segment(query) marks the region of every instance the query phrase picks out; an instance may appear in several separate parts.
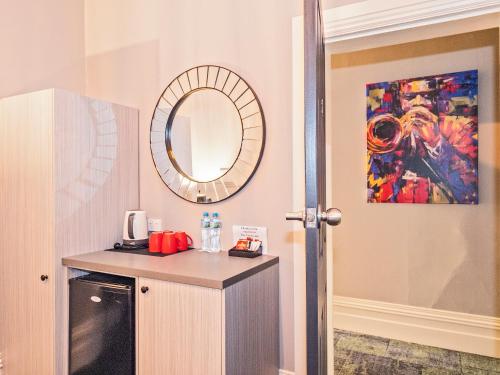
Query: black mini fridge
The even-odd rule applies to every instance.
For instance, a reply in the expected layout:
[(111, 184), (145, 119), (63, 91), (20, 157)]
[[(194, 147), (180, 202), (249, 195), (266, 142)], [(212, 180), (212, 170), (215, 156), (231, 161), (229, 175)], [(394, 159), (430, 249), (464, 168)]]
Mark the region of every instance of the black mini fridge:
[(69, 281), (69, 375), (128, 375), (135, 374), (135, 283), (134, 279), (98, 273), (93, 273), (68, 280)]

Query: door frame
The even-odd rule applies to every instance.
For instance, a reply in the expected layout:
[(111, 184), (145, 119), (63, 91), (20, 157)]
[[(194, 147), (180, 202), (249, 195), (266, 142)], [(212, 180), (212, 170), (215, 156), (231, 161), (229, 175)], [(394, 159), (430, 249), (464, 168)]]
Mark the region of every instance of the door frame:
[[(400, 0), (387, 0), (382, 4), (377, 0), (368, 0), (359, 3), (328, 9), (323, 12), (325, 28), (325, 47), (332, 43), (440, 23), (500, 12), (500, 0), (427, 0), (425, 7), (419, 6), (420, 0), (406, 0), (402, 5)], [(303, 16), (292, 17), (292, 149), (294, 150), (292, 160), (292, 203), (295, 210), (305, 208), (304, 147), (304, 80)], [(305, 276), (305, 232), (301, 222), (293, 222), (294, 298), (294, 326), (295, 338), (294, 343), (295, 375), (306, 375), (307, 355), (306, 313), (305, 304), (306, 297)], [(327, 319), (328, 335), (328, 363), (333, 364), (333, 294), (329, 294)], [(333, 290), (333, 277), (332, 273), (333, 251), (332, 241), (327, 241), (327, 286), (329, 291)], [(325, 207), (332, 207), (331, 196), (331, 160), (327, 157), (326, 164), (327, 201)], [(331, 128), (326, 125), (326, 140), (331, 138)], [(327, 226), (327, 239), (332, 237), (332, 228)], [(327, 141), (326, 150), (327, 156), (332, 150)], [(327, 91), (326, 110), (328, 123), (328, 89)], [(328, 374), (333, 374), (333, 366), (328, 366)], [(327, 54), (327, 71), (329, 58)]]

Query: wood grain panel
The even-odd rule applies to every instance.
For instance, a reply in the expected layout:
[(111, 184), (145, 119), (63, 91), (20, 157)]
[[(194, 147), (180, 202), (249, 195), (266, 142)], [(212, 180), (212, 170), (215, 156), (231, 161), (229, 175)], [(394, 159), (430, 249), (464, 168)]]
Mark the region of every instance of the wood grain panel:
[(156, 375), (220, 375), (222, 366), (222, 310), (222, 291), (220, 290), (156, 280), (140, 278), (138, 287), (149, 286), (149, 291), (145, 294), (139, 292), (137, 300), (139, 304), (138, 332), (139, 340), (138, 360), (139, 364), (139, 374)]
[[(55, 249), (54, 256), (57, 285), (56, 291), (56, 321), (63, 322), (68, 307), (64, 297), (66, 279), (61, 261), (62, 257), (110, 248), (114, 243), (121, 240), (122, 234), (121, 230), (125, 210), (139, 208), (138, 151), (138, 110), (86, 97), (62, 90), (54, 90), (54, 175), (55, 213)], [(67, 345), (68, 337), (66, 324), (56, 324), (57, 374), (65, 374), (68, 368), (67, 357)]]
[(224, 332), (224, 341), (225, 352), (223, 360), (225, 369), (224, 374), (231, 375), (277, 375), (279, 371), (279, 266), (275, 265), (223, 290)]
[[(6, 375), (25, 374), (65, 374), (67, 370), (67, 297), (65, 293), (66, 278), (61, 262), (61, 257), (107, 248), (121, 237), (122, 218), (125, 210), (139, 206), (138, 163), (138, 112), (132, 109), (84, 97), (60, 90), (45, 90), (0, 100), (0, 205), (3, 214), (0, 224), (2, 247), (0, 252), (0, 351), (3, 355)], [(44, 284), (39, 278), (43, 273), (50, 277)]]
[[(0, 350), (3, 354), (4, 362), (4, 373), (11, 375), (27, 375), (31, 374), (50, 375), (54, 374), (54, 344), (53, 339), (54, 317), (54, 266), (49, 255), (52, 251), (54, 241), (53, 220), (53, 207), (54, 203), (52, 179), (53, 125), (52, 109), (53, 103), (52, 91), (48, 90), (0, 100), (0, 206), (2, 210), (0, 225), (0, 237), (2, 241), (0, 252)], [(40, 277), (43, 273), (49, 276), (48, 282), (41, 282)]]

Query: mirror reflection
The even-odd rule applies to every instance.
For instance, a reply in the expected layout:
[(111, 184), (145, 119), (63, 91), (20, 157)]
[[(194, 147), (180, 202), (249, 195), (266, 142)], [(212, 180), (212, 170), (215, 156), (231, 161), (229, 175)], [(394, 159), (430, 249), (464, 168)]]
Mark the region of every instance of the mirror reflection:
[(179, 170), (192, 179), (201, 182), (207, 182), (215, 180), (222, 176), (229, 170), (236, 160), (240, 152), (242, 140), (242, 125), (239, 113), (232, 101), (224, 94), (217, 90), (208, 88), (194, 91), (187, 96), (179, 103), (173, 120), (168, 130), (170, 134), (169, 140), (171, 156), (176, 162)]

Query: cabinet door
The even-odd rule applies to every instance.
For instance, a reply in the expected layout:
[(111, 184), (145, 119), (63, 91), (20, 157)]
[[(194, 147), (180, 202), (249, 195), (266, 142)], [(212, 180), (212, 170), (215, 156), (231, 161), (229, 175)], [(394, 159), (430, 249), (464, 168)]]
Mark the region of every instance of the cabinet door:
[[(137, 352), (139, 364), (139, 375), (216, 375), (220, 375), (222, 371), (222, 294), (221, 290), (155, 280), (140, 278), (138, 285), (138, 345)], [(140, 291), (145, 287), (149, 289)]]
[[(52, 96), (50, 90), (0, 100), (0, 206), (2, 210), (2, 217), (0, 227), (0, 236), (2, 243), (0, 247), (0, 350), (3, 358), (5, 374), (20, 375), (54, 375), (54, 287), (55, 279), (53, 269), (54, 256), (53, 247), (53, 203), (51, 171), (52, 155), (51, 139), (52, 123)], [(41, 275), (47, 275), (48, 279), (42, 282)]]

